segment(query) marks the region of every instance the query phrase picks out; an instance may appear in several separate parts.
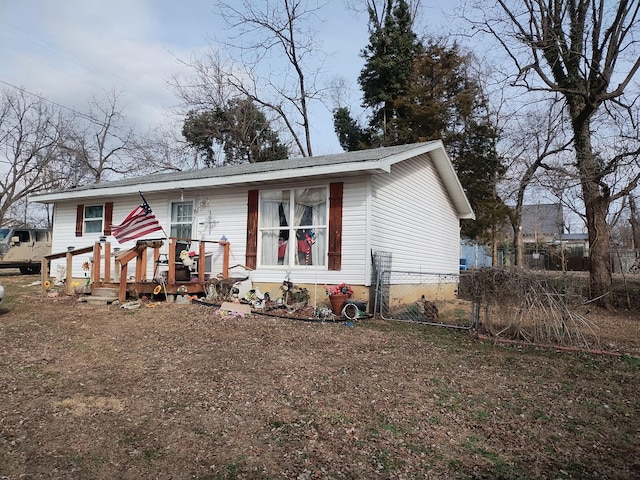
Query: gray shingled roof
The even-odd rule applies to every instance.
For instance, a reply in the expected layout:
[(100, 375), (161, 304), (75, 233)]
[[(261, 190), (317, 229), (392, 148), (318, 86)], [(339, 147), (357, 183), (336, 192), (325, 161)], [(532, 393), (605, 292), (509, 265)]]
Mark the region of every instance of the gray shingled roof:
[(128, 186), (199, 179), (228, 177), (267, 172), (274, 172), (287, 170), (306, 169), (312, 167), (337, 164), (373, 161), (382, 159), (414, 149), (420, 146), (436, 142), (425, 142), (421, 143), (395, 146), (320, 156), (298, 158), (248, 164), (230, 165), (195, 170), (174, 172), (121, 179), (114, 181), (77, 187), (72, 189), (60, 190), (59, 192), (69, 191), (78, 192), (87, 190), (108, 188), (112, 186)]
[(300, 179), (315, 177), (335, 178), (343, 176), (360, 175), (366, 172), (373, 174), (389, 172), (392, 165), (419, 155), (429, 155), (434, 166), (461, 218), (476, 218), (441, 141), (436, 141), (388, 147), (329, 155), (291, 159), (251, 164), (233, 165), (180, 172), (174, 172), (130, 178), (50, 192), (43, 192), (29, 196), (29, 201), (45, 203), (83, 199), (133, 195), (138, 192), (145, 193), (176, 191), (186, 188), (193, 189), (211, 188), (215, 186), (248, 185), (263, 185), (267, 182), (280, 181), (294, 182)]

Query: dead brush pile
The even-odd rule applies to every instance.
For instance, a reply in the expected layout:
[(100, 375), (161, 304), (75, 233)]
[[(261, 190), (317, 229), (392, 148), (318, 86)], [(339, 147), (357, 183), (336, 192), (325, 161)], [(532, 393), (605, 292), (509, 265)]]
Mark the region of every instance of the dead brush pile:
[(599, 348), (599, 343), (592, 323), (578, 311), (585, 302), (584, 291), (584, 282), (577, 278), (564, 274), (554, 274), (516, 269), (483, 269), (470, 272), (466, 281), (465, 294), (471, 298), (477, 318), (480, 332), (494, 337), (540, 344), (549, 344), (587, 348)]

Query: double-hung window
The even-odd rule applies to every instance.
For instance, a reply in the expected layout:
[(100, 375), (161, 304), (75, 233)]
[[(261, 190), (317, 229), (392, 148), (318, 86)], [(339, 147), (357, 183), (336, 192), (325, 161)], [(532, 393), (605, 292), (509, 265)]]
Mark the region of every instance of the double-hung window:
[(76, 214), (75, 237), (81, 237), (85, 234), (90, 234), (111, 235), (113, 208), (113, 202), (107, 202), (102, 205), (88, 205), (80, 204), (76, 205)]
[(171, 205), (171, 219), (170, 236), (176, 238), (192, 239), (193, 211), (193, 203), (181, 201), (182, 202), (173, 202)]
[(328, 200), (328, 187), (310, 187), (281, 190), (260, 191), (259, 217), (260, 263), (265, 266), (275, 265), (294, 266), (325, 266), (327, 262)]
[(83, 233), (102, 233), (103, 231), (104, 208), (103, 205), (93, 205), (91, 206), (84, 206), (84, 224)]

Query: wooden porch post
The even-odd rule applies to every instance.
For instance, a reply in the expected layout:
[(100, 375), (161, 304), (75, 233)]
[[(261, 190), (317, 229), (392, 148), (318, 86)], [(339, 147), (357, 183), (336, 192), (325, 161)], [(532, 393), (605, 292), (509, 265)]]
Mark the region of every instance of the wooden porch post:
[(104, 258), (105, 262), (104, 275), (104, 281), (106, 282), (110, 282), (111, 280), (111, 260), (110, 262), (111, 254), (111, 250), (110, 243), (106, 242), (104, 246)]
[(102, 250), (100, 242), (95, 242), (93, 250), (93, 261), (92, 282), (96, 283), (100, 282), (101, 264), (101, 250)]
[(136, 259), (136, 282), (139, 282), (146, 278), (147, 250), (145, 247), (144, 249), (138, 252)]
[(175, 282), (175, 262), (176, 242), (176, 238), (171, 238), (169, 247), (168, 260), (168, 276), (167, 283), (172, 286)]
[(198, 281), (200, 282), (204, 282), (205, 280), (204, 275), (205, 277), (205, 242), (200, 242), (199, 250), (198, 267)]
[(127, 279), (128, 263), (122, 263), (120, 270), (120, 277), (119, 290), (118, 299), (120, 303), (124, 303), (126, 301), (127, 289)]
[(46, 291), (45, 282), (48, 280), (49, 276), (49, 265), (50, 261), (44, 257), (43, 258), (41, 262), (41, 286), (42, 294), (46, 296)]
[(73, 265), (72, 259), (73, 257), (72, 252), (66, 252), (66, 274), (65, 291), (69, 296), (72, 292), (72, 263)]
[(222, 270), (223, 278), (228, 278), (229, 274), (228, 269), (229, 271), (229, 261), (230, 247), (230, 243), (225, 241), (226, 242), (223, 242), (224, 249), (223, 260), (223, 268)]

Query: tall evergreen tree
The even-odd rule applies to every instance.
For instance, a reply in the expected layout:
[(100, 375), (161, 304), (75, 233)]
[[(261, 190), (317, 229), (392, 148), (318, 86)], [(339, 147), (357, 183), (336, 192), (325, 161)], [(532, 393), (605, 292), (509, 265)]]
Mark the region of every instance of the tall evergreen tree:
[(491, 236), (497, 226), (504, 224), (510, 211), (496, 191), (497, 182), (506, 174), (506, 167), (496, 147), (499, 134), (496, 128), (489, 122), (480, 118), (474, 118), (467, 123), (463, 132), (450, 138), (447, 148), (457, 173), (459, 179), (476, 214), (476, 220), (472, 222), (462, 222), (462, 235), (489, 243), (493, 242)]
[[(477, 216), (477, 221), (463, 225), (463, 234), (474, 238), (487, 237), (495, 225), (505, 220), (507, 209), (495, 191), (497, 183), (504, 174), (504, 166), (496, 148), (499, 132), (489, 118), (487, 102), (479, 81), (470, 74), (470, 56), (463, 54), (457, 44), (449, 45), (442, 39), (432, 39), (414, 51), (409, 73), (390, 73), (386, 69), (392, 60), (392, 55), (368, 60), (360, 78), (366, 106), (374, 107), (378, 101), (378, 109), (374, 108), (369, 129), (361, 128), (350, 116), (347, 108), (335, 112), (334, 126), (344, 149), (362, 148), (363, 142), (369, 141), (369, 146), (404, 144), (437, 139), (442, 140)], [(377, 45), (376, 40), (390, 37), (382, 32), (372, 33), (368, 51), (373, 51), (372, 45)], [(393, 20), (385, 20), (385, 24), (378, 29), (383, 30), (385, 25), (397, 25)], [(380, 139), (381, 123), (384, 123), (385, 136)], [(381, 68), (381, 73), (375, 75), (374, 68)], [(390, 83), (385, 86), (382, 79), (387, 79)], [(352, 142), (357, 137), (360, 143)], [(400, 78), (404, 82), (399, 86)]]
[(346, 107), (339, 107), (334, 112), (334, 128), (340, 144), (345, 151), (351, 151), (362, 150), (370, 147), (371, 142), (370, 131), (362, 127), (351, 117), (350, 110)]
[(397, 143), (394, 135), (387, 128), (387, 123), (395, 117), (394, 102), (405, 90), (412, 71), (414, 59), (422, 53), (423, 48), (412, 28), (411, 10), (405, 0), (387, 0), (382, 21), (377, 17), (377, 13), (370, 4), (368, 8), (370, 37), (369, 43), (361, 53), (366, 62), (358, 79), (363, 92), (363, 105), (372, 109), (373, 113), (370, 124), (373, 129), (379, 131), (382, 137), (381, 144)]
[(407, 143), (441, 138), (446, 145), (453, 141), (455, 136), (464, 132), (470, 119), (482, 108), (483, 94), (481, 87), (468, 73), (469, 58), (461, 53), (457, 45), (449, 46), (442, 40), (430, 40), (426, 45), (424, 54), (416, 59), (404, 93), (395, 99), (394, 108), (398, 115), (391, 121), (398, 136), (398, 143)]
[(188, 142), (204, 154), (207, 166), (214, 166), (216, 162), (216, 145), (223, 149), (225, 157), (225, 163), (231, 164), (244, 163), (252, 163), (284, 159), (288, 157), (288, 149), (280, 140), (277, 133), (272, 129), (266, 117), (250, 99), (233, 99), (225, 107), (201, 112), (192, 111), (188, 114), (182, 129), (183, 135)]
[(463, 234), (473, 238), (483, 237), (491, 232), (493, 226), (504, 221), (507, 213), (504, 203), (496, 193), (496, 185), (505, 173), (505, 167), (496, 147), (499, 133), (487, 114), (488, 108), (487, 101), (479, 81), (470, 74), (470, 56), (463, 54), (457, 44), (449, 45), (442, 39), (430, 39), (426, 45), (424, 53), (415, 61), (413, 70), (403, 94), (394, 101), (394, 108), (397, 114), (392, 123), (392, 130), (396, 132), (399, 143), (409, 143), (441, 138), (456, 169), (459, 178), (476, 213), (476, 221), (463, 224)]

